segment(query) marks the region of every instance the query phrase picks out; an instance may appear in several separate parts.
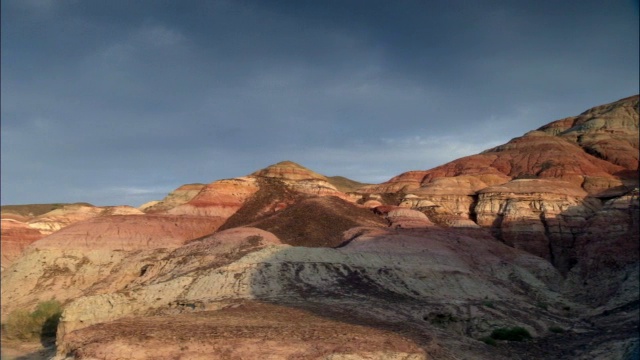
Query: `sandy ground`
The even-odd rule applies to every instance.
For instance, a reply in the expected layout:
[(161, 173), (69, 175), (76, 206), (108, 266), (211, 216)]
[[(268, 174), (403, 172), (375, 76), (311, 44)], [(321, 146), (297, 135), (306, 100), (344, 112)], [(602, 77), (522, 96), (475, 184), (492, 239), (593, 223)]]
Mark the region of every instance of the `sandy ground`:
[(39, 341), (25, 342), (14, 340), (10, 340), (2, 337), (1, 342), (1, 352), (0, 359), (5, 360), (43, 360), (52, 358), (55, 354), (55, 339), (52, 339), (46, 342), (46, 347)]

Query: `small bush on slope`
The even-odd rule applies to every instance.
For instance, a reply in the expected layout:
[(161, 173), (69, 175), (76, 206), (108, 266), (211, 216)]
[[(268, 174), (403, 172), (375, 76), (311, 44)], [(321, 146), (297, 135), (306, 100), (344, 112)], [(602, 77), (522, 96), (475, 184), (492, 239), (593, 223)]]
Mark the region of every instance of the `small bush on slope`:
[(8, 315), (6, 323), (4, 326), (5, 335), (9, 338), (24, 340), (31, 340), (43, 337), (51, 337), (55, 336), (59, 320), (62, 313), (62, 308), (60, 303), (56, 299), (39, 303), (35, 310), (30, 313), (25, 310), (19, 309), (12, 312)]
[(531, 338), (530, 333), (525, 329), (521, 327), (515, 327), (511, 328), (502, 328), (494, 330), (491, 335), (491, 338), (498, 340), (517, 341), (521, 341)]

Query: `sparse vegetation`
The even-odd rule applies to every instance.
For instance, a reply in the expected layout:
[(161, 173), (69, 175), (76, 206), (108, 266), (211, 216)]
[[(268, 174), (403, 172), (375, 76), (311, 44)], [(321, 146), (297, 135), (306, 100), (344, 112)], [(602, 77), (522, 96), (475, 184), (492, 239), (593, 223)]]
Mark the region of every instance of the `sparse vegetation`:
[(515, 327), (511, 328), (500, 328), (495, 330), (491, 333), (490, 337), (497, 340), (516, 341), (522, 341), (531, 338), (530, 333), (525, 328), (521, 327)]
[(4, 331), (7, 337), (12, 339), (29, 340), (46, 337), (55, 337), (59, 320), (62, 313), (62, 308), (60, 303), (56, 299), (39, 303), (35, 310), (32, 312), (22, 309), (15, 310), (8, 315), (6, 323), (4, 325)]
[(491, 337), (487, 336), (480, 339), (482, 341), (486, 344), (491, 346), (495, 346), (497, 345), (496, 340)]
[(429, 322), (434, 325), (440, 326), (444, 326), (450, 323), (457, 322), (458, 320), (457, 318), (450, 314), (446, 313), (431, 313), (423, 317), (424, 320)]
[(495, 304), (494, 306), (493, 302), (485, 300), (486, 301), (483, 301), (482, 305), (486, 307), (488, 307), (494, 309), (495, 309)]
[(548, 308), (548, 304), (544, 302), (540, 301), (538, 302), (537, 302), (536, 306), (544, 310), (547, 310)]
[(551, 326), (548, 330), (554, 333), (563, 333), (565, 331), (562, 327), (556, 326)]

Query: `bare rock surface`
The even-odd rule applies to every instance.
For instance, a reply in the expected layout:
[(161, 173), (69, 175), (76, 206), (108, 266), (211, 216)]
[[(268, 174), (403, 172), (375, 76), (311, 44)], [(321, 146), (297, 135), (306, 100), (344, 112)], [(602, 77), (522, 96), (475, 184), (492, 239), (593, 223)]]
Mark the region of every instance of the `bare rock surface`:
[(439, 178), (466, 175), (475, 176), (488, 185), (495, 185), (516, 178), (531, 177), (560, 179), (581, 186), (592, 195), (617, 186), (634, 186), (638, 180), (638, 96), (634, 96), (593, 108), (576, 117), (558, 120), (506, 143), (478, 154), (459, 159), (430, 170), (407, 172), (397, 176), (382, 184), (363, 187), (362, 192), (382, 192), (413, 191)]
[(154, 201), (143, 205), (138, 208), (146, 213), (153, 213), (165, 211), (187, 202), (194, 198), (207, 185), (203, 184), (187, 184), (181, 186), (167, 195), (165, 198), (159, 201)]
[(10, 266), (13, 261), (18, 258), (29, 245), (45, 236), (39, 231), (31, 227), (26, 223), (9, 218), (3, 218), (1, 221), (1, 232), (0, 236), (1, 240), (1, 262), (2, 270)]
[(479, 196), (475, 211), (478, 225), (493, 228), (495, 234), (506, 243), (549, 260), (566, 273), (576, 260), (574, 248), (575, 237), (586, 226), (587, 220), (601, 205), (599, 200), (587, 197), (587, 193), (581, 188), (573, 183), (556, 180), (530, 179), (520, 179), (501, 185), (492, 186), (479, 191)]
[(305, 309), (253, 301), (241, 301), (227, 304), (221, 310), (176, 314), (159, 314), (151, 316), (123, 318), (106, 324), (97, 325), (70, 334), (67, 339), (68, 354), (72, 354), (74, 359), (96, 358), (103, 359), (115, 359), (125, 357), (129, 359), (171, 359), (176, 358), (203, 359), (223, 359), (227, 358), (250, 359), (380, 359), (427, 360), (424, 350), (414, 343), (411, 338), (388, 329), (380, 329), (370, 325), (376, 323), (373, 319), (359, 324), (347, 322), (348, 316), (339, 320), (320, 315)]
[(141, 267), (148, 261), (162, 257), (165, 252), (178, 247), (193, 239), (213, 233), (221, 224), (214, 219), (201, 217), (150, 215), (120, 215), (93, 218), (83, 222), (73, 224), (28, 246), (17, 262), (15, 262), (2, 273), (2, 319), (15, 308), (29, 308), (38, 302), (55, 298), (63, 302), (93, 291), (106, 292), (120, 289), (139, 276)]
[(331, 180), (323, 175), (317, 173), (291, 161), (283, 161), (253, 173), (252, 176), (258, 177), (277, 178), (294, 191), (313, 195), (326, 196), (334, 196), (342, 198), (349, 201), (350, 197), (336, 188), (331, 182), (340, 182), (348, 187), (354, 186), (346, 179), (339, 179), (335, 178)]
[(2, 235), (0, 239), (2, 246), (2, 269), (7, 268), (17, 258), (21, 255), (28, 245), (69, 225), (96, 217), (114, 215), (134, 215), (143, 214), (140, 210), (127, 206), (116, 206), (98, 207), (85, 203), (77, 203), (75, 204), (41, 204), (18, 206), (4, 206), (2, 210)]
[(187, 202), (174, 207), (166, 211), (169, 215), (190, 215), (216, 217), (222, 219), (226, 219), (235, 213), (259, 188), (255, 178), (249, 177), (242, 177), (233, 179), (219, 180), (207, 185), (195, 196)]
[[(492, 348), (477, 340), (497, 328), (518, 325), (527, 328), (539, 342), (552, 346), (560, 345), (548, 330), (551, 325), (569, 329), (577, 346), (563, 352), (578, 351), (589, 336), (599, 331), (586, 321), (567, 317), (568, 313), (587, 314), (586, 307), (561, 295), (563, 281), (558, 271), (542, 259), (497, 242), (483, 229), (456, 230), (435, 228), (398, 230), (360, 227), (345, 233), (347, 243), (339, 249), (294, 247), (278, 244), (275, 238), (257, 229), (233, 229), (184, 245), (153, 264), (157, 270), (149, 270), (124, 291), (79, 298), (67, 306), (59, 329), (58, 358), (108, 358), (110, 352), (129, 351), (135, 359), (149, 355), (137, 343), (147, 341), (170, 354), (187, 351), (194, 359), (214, 351), (256, 352), (277, 358), (288, 358), (296, 354), (302, 358), (322, 359), (337, 355), (355, 359), (414, 358), (452, 359), (461, 357), (473, 359), (555, 358), (538, 345), (529, 350), (507, 344)], [(617, 342), (627, 346), (631, 328), (625, 328), (625, 335), (598, 344), (607, 347)], [(168, 322), (185, 331), (174, 331), (160, 325)], [(380, 348), (368, 343), (370, 339), (379, 339)], [(262, 350), (254, 346), (260, 342)]]
[[(243, 177), (182, 186), (160, 201), (140, 208), (58, 204), (2, 207), (2, 244), (13, 252), (2, 272), (2, 319), (13, 309), (32, 309), (37, 302), (57, 298), (66, 306), (58, 331), (57, 359), (164, 358), (245, 358), (354, 359), (553, 359), (632, 358), (640, 350), (637, 319), (640, 314), (640, 206), (638, 192), (638, 95), (553, 122), (495, 148), (429, 170), (407, 172), (379, 185), (364, 185), (339, 177), (329, 178), (287, 160)], [(494, 330), (516, 326), (525, 328), (533, 338), (524, 342), (498, 341), (495, 347), (482, 342)]]

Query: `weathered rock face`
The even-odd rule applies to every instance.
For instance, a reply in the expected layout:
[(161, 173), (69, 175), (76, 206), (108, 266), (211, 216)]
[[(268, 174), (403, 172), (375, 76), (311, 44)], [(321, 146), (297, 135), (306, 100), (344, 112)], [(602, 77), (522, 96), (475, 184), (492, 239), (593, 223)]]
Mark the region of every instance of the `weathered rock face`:
[(167, 213), (174, 215), (190, 215), (215, 217), (225, 219), (234, 214), (259, 188), (255, 178), (249, 177), (243, 177), (216, 181), (205, 186), (199, 193), (186, 203), (179, 205), (168, 210)]
[(29, 244), (61, 229), (71, 224), (101, 216), (118, 215), (129, 215), (142, 214), (142, 212), (130, 206), (119, 206), (97, 207), (84, 203), (75, 204), (48, 204), (26, 205), (19, 211), (25, 214), (12, 213), (10, 205), (7, 212), (3, 210), (2, 231), (1, 241), (3, 250), (2, 261), (2, 269), (8, 267), (14, 259), (20, 256)]
[(565, 272), (577, 262), (574, 247), (575, 237), (583, 230), (587, 220), (600, 206), (600, 200), (587, 197), (587, 193), (581, 188), (570, 183), (556, 180), (524, 179), (515, 180), (505, 184), (489, 187), (479, 191), (479, 198), (475, 210), (477, 221), (480, 226), (493, 228), (498, 237), (508, 244), (549, 260)]
[[(370, 359), (472, 358), (483, 359), (539, 358), (543, 359), (621, 357), (636, 345), (640, 267), (640, 208), (637, 189), (638, 115), (638, 96), (589, 110), (578, 116), (560, 120), (478, 155), (463, 158), (431, 170), (404, 173), (381, 185), (366, 185), (347, 195), (357, 185), (347, 179), (330, 179), (291, 162), (278, 163), (245, 177), (181, 187), (156, 204), (142, 207), (149, 214), (123, 207), (100, 209), (85, 204), (65, 213), (12, 214), (3, 220), (3, 250), (5, 232), (21, 241), (35, 235), (27, 221), (48, 232), (66, 220), (68, 226), (30, 245), (23, 256), (2, 272), (2, 314), (55, 297), (67, 304), (59, 332), (59, 357), (101, 358), (116, 354), (129, 358), (181, 356), (209, 358), (214, 351), (228, 357), (259, 353), (263, 357)], [(477, 340), (499, 327), (525, 326), (535, 338), (523, 345), (505, 344), (489, 348)], [(550, 334), (551, 325), (567, 329), (566, 335)], [(346, 333), (338, 335), (321, 327), (329, 325)], [(273, 311), (278, 316), (260, 316), (261, 311)]]
[[(205, 186), (194, 196), (189, 200), (165, 211), (170, 214), (177, 215), (186, 214), (204, 216), (212, 216), (227, 219), (233, 215), (241, 208), (263, 187), (266, 192), (270, 191), (271, 187), (283, 185), (292, 192), (317, 196), (335, 196), (353, 203), (355, 198), (339, 191), (323, 176), (290, 161), (285, 161), (268, 167), (245, 177), (217, 181)], [(274, 208), (281, 210), (291, 204), (285, 201), (278, 204), (272, 204)], [(268, 179), (264, 181), (260, 179)]]
[(409, 171), (395, 177), (384, 183), (375, 185), (367, 185), (362, 187), (357, 191), (369, 194), (376, 193), (386, 193), (409, 192), (419, 188), (425, 175), (425, 171)]
[[(374, 314), (379, 321), (402, 323), (403, 335), (416, 330), (416, 338), (428, 339), (432, 333), (446, 331), (459, 336), (465, 333), (477, 338), (495, 327), (514, 322), (530, 328), (533, 333), (546, 332), (548, 325), (537, 320), (545, 310), (534, 310), (536, 318), (518, 315), (514, 319), (512, 309), (532, 301), (530, 294), (554, 304), (561, 304), (565, 301), (552, 289), (559, 284), (560, 277), (556, 270), (543, 260), (494, 241), (483, 231), (454, 233), (435, 229), (387, 230), (379, 228), (357, 228), (344, 235), (351, 242), (340, 249), (293, 247), (283, 245), (269, 245), (269, 236), (249, 230), (244, 233), (217, 235), (185, 245), (154, 264), (128, 291), (80, 298), (66, 307), (59, 330), (59, 355), (73, 353), (90, 345), (92, 340), (85, 335), (100, 324), (118, 324), (118, 320), (136, 314), (176, 315), (217, 309), (229, 299), (259, 299), (264, 302), (287, 304), (305, 299), (297, 305), (310, 310), (303, 304), (318, 304), (318, 314), (326, 316), (331, 309), (338, 309), (365, 318)], [(454, 356), (457, 350), (453, 347), (439, 348), (440, 355)], [(483, 354), (483, 344), (478, 342), (469, 346)], [(414, 343), (420, 349), (429, 351), (423, 342)], [(492, 301), (491, 307), (481, 306), (482, 301)], [(235, 238), (232, 246), (228, 242)]]
[(42, 233), (46, 235), (53, 233), (71, 224), (79, 222), (100, 216), (119, 215), (140, 215), (144, 212), (129, 206), (109, 206), (105, 207), (87, 206), (79, 204), (72, 204), (46, 213), (36, 217), (28, 222), (30, 227), (37, 229)]
[(432, 226), (434, 225), (425, 214), (419, 211), (410, 209), (403, 208), (399, 208), (390, 211), (387, 213), (386, 218), (389, 222), (389, 226), (393, 228), (418, 228)]
[(219, 227), (220, 222), (208, 217), (156, 215), (116, 215), (112, 216), (98, 217), (86, 221), (75, 223), (31, 245), (31, 249), (85, 249), (90, 250), (101, 249), (127, 251), (158, 248), (174, 248), (182, 245), (185, 241), (213, 233)]
[(638, 96), (633, 96), (613, 103), (595, 107), (576, 117), (558, 120), (510, 141), (506, 144), (487, 150), (480, 154), (462, 158), (427, 171), (411, 171), (397, 176), (382, 184), (365, 187), (360, 190), (367, 193), (393, 192), (402, 191), (411, 193), (439, 178), (457, 177), (461, 175), (472, 175), (489, 186), (504, 183), (513, 178), (553, 178), (571, 182), (582, 187), (589, 193), (594, 195), (611, 188), (624, 185), (628, 187), (638, 183)]
[(12, 219), (2, 219), (0, 236), (1, 240), (1, 268), (3, 271), (12, 264), (14, 260), (20, 256), (26, 247), (45, 236), (39, 231), (28, 226), (28, 224)]
[(439, 224), (445, 225), (457, 221), (470, 219), (472, 215), (476, 201), (476, 192), (489, 186), (478, 177), (470, 175), (461, 175), (461, 176), (438, 178), (423, 186), (414, 190), (409, 194), (404, 197), (400, 206), (414, 208), (427, 211), (432, 220)]
[(639, 294), (637, 275), (640, 270), (640, 232), (640, 202), (637, 189), (623, 196), (606, 201), (589, 219), (575, 238), (575, 251), (578, 262), (569, 275), (569, 282), (575, 283), (571, 289), (572, 296), (576, 298), (585, 299), (591, 304), (598, 305), (608, 304), (612, 307), (619, 306), (637, 301)]
[[(290, 161), (283, 161), (253, 173), (251, 176), (260, 177), (275, 178), (279, 180), (292, 190), (295, 191), (312, 195), (325, 196), (336, 196), (348, 201), (353, 200), (350, 196), (338, 190), (335, 186), (330, 183), (330, 179), (324, 176), (314, 172), (300, 165)], [(343, 184), (347, 181), (342, 180)]]
[(561, 137), (577, 144), (587, 152), (597, 157), (622, 167), (628, 170), (638, 170), (638, 133), (639, 129), (638, 123), (639, 96), (632, 96), (616, 102), (595, 107), (586, 111), (578, 116), (559, 120), (544, 126), (538, 129), (550, 134)]
[(27, 308), (38, 302), (55, 298), (63, 302), (83, 294), (115, 291), (120, 290), (140, 274), (140, 264), (160, 257), (171, 249), (181, 246), (187, 241), (213, 233), (221, 224), (214, 219), (203, 217), (155, 215), (119, 215), (99, 217), (70, 225), (59, 231), (35, 242), (25, 249), (21, 257), (2, 273), (2, 317), (15, 308)]

